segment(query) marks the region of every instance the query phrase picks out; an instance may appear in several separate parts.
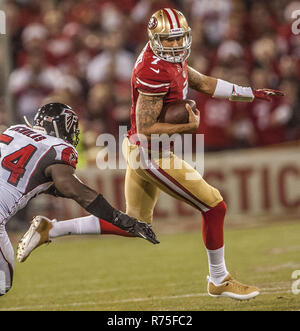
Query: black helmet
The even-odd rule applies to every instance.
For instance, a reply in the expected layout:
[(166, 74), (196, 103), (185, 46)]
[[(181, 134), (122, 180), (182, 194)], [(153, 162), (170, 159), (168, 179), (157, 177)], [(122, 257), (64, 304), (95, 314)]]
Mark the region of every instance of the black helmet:
[(79, 141), (78, 117), (73, 109), (69, 106), (65, 104), (59, 103), (48, 103), (40, 108), (37, 112), (34, 118), (34, 126), (38, 127), (42, 127), (46, 132), (49, 135), (57, 137), (67, 141), (75, 147), (76, 147)]

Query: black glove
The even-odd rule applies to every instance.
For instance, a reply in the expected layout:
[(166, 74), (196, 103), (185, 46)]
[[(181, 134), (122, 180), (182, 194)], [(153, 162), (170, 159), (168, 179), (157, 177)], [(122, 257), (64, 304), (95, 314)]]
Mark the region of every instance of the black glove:
[(131, 234), (134, 236), (146, 239), (147, 240), (154, 244), (156, 244), (160, 243), (157, 239), (155, 234), (147, 223), (136, 220), (138, 219), (133, 218), (122, 212), (117, 210), (114, 210), (113, 215), (113, 219), (112, 224), (113, 224)]

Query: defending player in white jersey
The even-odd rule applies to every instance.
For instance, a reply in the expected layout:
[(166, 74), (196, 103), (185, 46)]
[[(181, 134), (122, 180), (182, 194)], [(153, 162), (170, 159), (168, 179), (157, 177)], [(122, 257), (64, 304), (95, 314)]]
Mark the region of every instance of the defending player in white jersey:
[[(75, 148), (78, 143), (78, 117), (72, 108), (67, 105), (59, 103), (49, 103), (39, 109), (35, 117), (33, 126), (25, 125), (16, 125), (10, 127), (0, 135), (0, 295), (5, 294), (12, 287), (14, 264), (14, 251), (6, 231), (5, 225), (16, 212), (26, 206), (29, 200), (42, 193), (46, 193), (73, 199), (89, 212), (123, 231), (129, 235), (144, 238), (153, 243), (158, 243), (154, 233), (148, 225), (115, 209), (99, 194), (84, 184), (76, 177), (75, 172), (77, 161), (77, 153)], [(39, 229), (50, 226), (39, 217), (35, 218), (29, 231), (19, 244), (18, 259), (25, 260), (31, 250), (30, 245), (38, 246), (45, 241), (39, 234)]]

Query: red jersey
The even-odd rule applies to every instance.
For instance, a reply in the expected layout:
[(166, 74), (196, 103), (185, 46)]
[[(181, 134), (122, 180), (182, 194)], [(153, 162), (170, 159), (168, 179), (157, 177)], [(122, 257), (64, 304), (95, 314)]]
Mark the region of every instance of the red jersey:
[(131, 84), (132, 105), (131, 110), (131, 128), (128, 132), (129, 137), (132, 135), (137, 133), (136, 124), (136, 105), (139, 93), (140, 92), (149, 95), (160, 95), (164, 96), (164, 105), (178, 100), (186, 99), (188, 90), (188, 81), (187, 62), (185, 61), (181, 63), (174, 63), (168, 62), (157, 57), (153, 52), (148, 42), (137, 59), (132, 73)]

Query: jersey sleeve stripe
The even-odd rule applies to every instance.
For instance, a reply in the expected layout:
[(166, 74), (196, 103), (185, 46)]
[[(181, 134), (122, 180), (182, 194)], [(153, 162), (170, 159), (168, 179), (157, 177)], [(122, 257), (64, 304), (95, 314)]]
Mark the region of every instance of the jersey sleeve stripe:
[(168, 93), (166, 92), (160, 92), (154, 93), (156, 92), (150, 93), (152, 92), (146, 92), (140, 89), (138, 89), (138, 92), (141, 94), (149, 96), (160, 96), (165, 95)]
[(168, 88), (170, 85), (170, 83), (156, 84), (150, 84), (143, 81), (138, 78), (136, 78), (137, 83), (140, 84), (141, 84), (148, 87), (155, 88), (159, 88), (163, 87)]
[(3, 143), (7, 145), (13, 140), (13, 137), (11, 137), (5, 134), (1, 134), (0, 137), (0, 143)]

